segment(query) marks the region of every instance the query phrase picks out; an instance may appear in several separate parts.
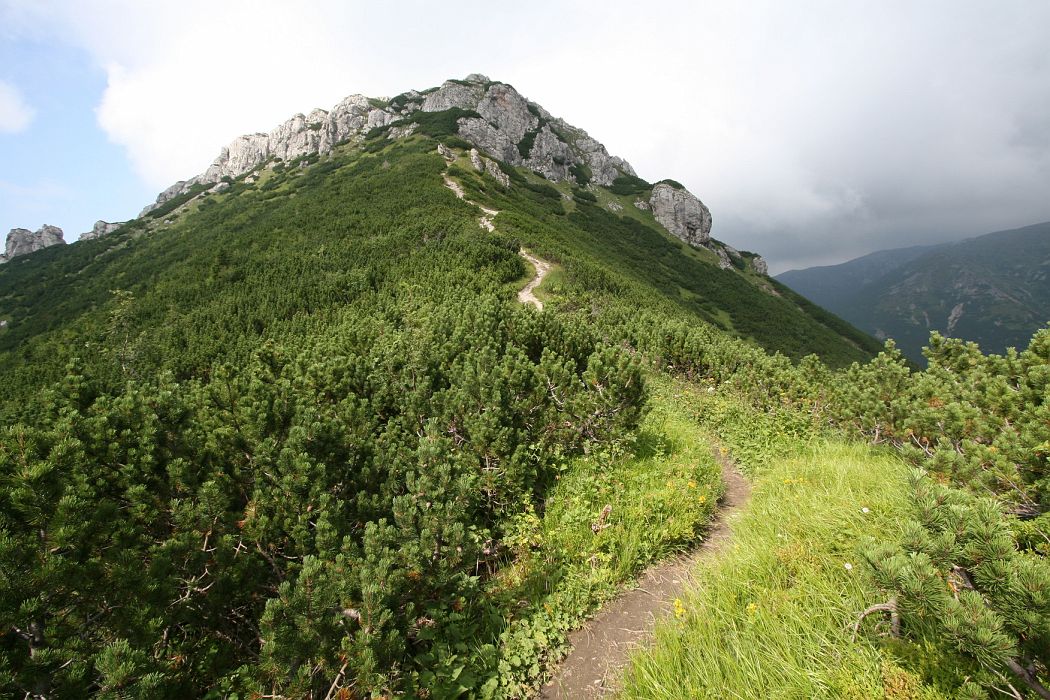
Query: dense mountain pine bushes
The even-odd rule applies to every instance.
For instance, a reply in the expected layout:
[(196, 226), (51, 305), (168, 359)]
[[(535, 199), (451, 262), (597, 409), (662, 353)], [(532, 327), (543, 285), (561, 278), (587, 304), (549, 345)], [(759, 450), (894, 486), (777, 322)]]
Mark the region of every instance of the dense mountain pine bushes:
[[(442, 118), (430, 117), (417, 136), (390, 142), (382, 132), (314, 163), (270, 164), (253, 184), (235, 180), (226, 193), (194, 196), (97, 240), (35, 254), (0, 269), (0, 311), (10, 324), (0, 332), (0, 402), (0, 689), (18, 697), (217, 697), (522, 696), (537, 678), (547, 631), (511, 623), (517, 611), (536, 602), (493, 594), (502, 571), (529, 571), (538, 592), (574, 565), (545, 551), (536, 533), (554, 487), (580, 454), (614, 472), (621, 454), (664, 454), (636, 438), (656, 372), (717, 384), (747, 411), (770, 416), (783, 436), (832, 431), (898, 451), (918, 467), (909, 536), (866, 544), (873, 606), (857, 629), (878, 648), (879, 615), (891, 616), (898, 643), (929, 649), (967, 672), (957, 691), (978, 698), (1004, 681), (1043, 694), (1050, 639), (1050, 573), (1047, 555), (1047, 461), (1050, 454), (1050, 331), (1039, 333), (1025, 352), (985, 357), (972, 346), (934, 336), (927, 370), (917, 374), (890, 345), (881, 355), (871, 340), (768, 278), (715, 266), (714, 255), (669, 238), (632, 200), (649, 185), (635, 177), (604, 188), (552, 183), (509, 166), (510, 188), (472, 170)], [(517, 252), (522, 244), (557, 265), (545, 287), (548, 309), (538, 314), (511, 301), (527, 270)], [(442, 172), (458, 178), (470, 198), (500, 210), (495, 233), (479, 230), (476, 210), (442, 185)], [(451, 167), (435, 152), (438, 137), (461, 155)], [(741, 451), (762, 437), (739, 425)], [(613, 554), (596, 551), (586, 561), (592, 570)]]

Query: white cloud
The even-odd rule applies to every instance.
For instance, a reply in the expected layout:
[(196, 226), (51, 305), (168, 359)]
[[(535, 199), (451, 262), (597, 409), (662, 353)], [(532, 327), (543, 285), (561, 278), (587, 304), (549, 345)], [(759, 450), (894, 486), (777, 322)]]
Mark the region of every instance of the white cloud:
[(34, 110), (26, 103), (20, 91), (14, 85), (0, 79), (0, 132), (16, 133), (26, 129), (31, 122), (35, 114)]
[(275, 0), (187, 0), (177, 3), (143, 3), (136, 0), (9, 0), (5, 24), (40, 33), (41, 27), (86, 50), (107, 71), (108, 83), (97, 110), (99, 123), (113, 141), (123, 146), (139, 174), (157, 190), (203, 170), (223, 145), (240, 133), (268, 130), (297, 111), (329, 107), (351, 91), (380, 96), (479, 71), (509, 82), (559, 116), (589, 131), (649, 179), (676, 178), (696, 192), (713, 210), (716, 237), (771, 257), (774, 269), (937, 238), (960, 237), (1050, 218), (1050, 66), (1045, 49), (1045, 27), (1050, 25), (1050, 5), (1038, 0), (980, 0), (963, 6), (953, 0), (863, 2), (753, 0), (734, 3), (663, 2), (645, 10), (626, 0), (563, 2), (539, 0), (521, 6), (475, 0), (456, 3), (411, 0), (389, 3), (307, 0), (292, 4)]

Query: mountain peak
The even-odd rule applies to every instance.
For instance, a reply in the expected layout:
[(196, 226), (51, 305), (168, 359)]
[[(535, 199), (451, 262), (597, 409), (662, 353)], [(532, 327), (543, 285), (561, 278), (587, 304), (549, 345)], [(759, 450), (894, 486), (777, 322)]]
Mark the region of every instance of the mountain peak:
[(5, 263), (16, 257), (28, 254), (53, 245), (60, 245), (65, 243), (62, 228), (45, 224), (35, 232), (21, 228), (12, 228), (7, 235), (4, 254), (0, 254), (0, 264)]
[(307, 115), (299, 113), (267, 133), (246, 134), (233, 140), (204, 172), (188, 180), (178, 182), (162, 192), (142, 215), (194, 188), (205, 189), (219, 186), (223, 180), (240, 177), (271, 161), (289, 161), (308, 156), (327, 153), (346, 141), (362, 140), (374, 130), (384, 130), (388, 138), (402, 138), (420, 130), (425, 114), (446, 113), (457, 136), (494, 158), (516, 166), (526, 167), (553, 181), (574, 180), (581, 184), (611, 185), (619, 176), (635, 176), (635, 171), (624, 159), (610, 155), (605, 147), (581, 129), (555, 117), (539, 105), (528, 100), (508, 84), (492, 80), (483, 74), (472, 73), (464, 79), (448, 79), (440, 86), (421, 91), (411, 90), (389, 99), (371, 98), (358, 94), (350, 95), (327, 111), (316, 108)]

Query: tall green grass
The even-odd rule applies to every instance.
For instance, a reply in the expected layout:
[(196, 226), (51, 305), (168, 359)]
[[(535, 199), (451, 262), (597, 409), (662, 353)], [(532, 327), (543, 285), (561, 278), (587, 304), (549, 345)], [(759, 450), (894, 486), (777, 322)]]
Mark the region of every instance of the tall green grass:
[(907, 502), (907, 466), (893, 457), (876, 455), (863, 446), (814, 441), (799, 455), (774, 459), (753, 469), (756, 476), (751, 504), (733, 525), (733, 545), (721, 556), (699, 566), (696, 590), (683, 599), (676, 617), (658, 626), (652, 648), (636, 656), (624, 677), (623, 697), (651, 700), (677, 698), (934, 698), (943, 697), (896, 663), (887, 650), (866, 638), (852, 639), (852, 624), (860, 612), (878, 597), (866, 581), (857, 560), (857, 544), (864, 536), (876, 534), (885, 539), (899, 536)]
[(523, 512), (507, 540), (513, 550), (511, 559), (489, 583), (488, 594), (501, 601), (502, 609), (515, 610), (499, 643), (499, 688), (485, 688), (481, 694), (527, 697), (542, 678), (543, 669), (566, 652), (566, 636), (603, 602), (614, 596), (652, 562), (689, 548), (702, 536), (716, 508), (724, 487), (706, 435), (693, 418), (697, 397), (683, 385), (658, 375), (647, 379), (651, 392), (649, 408), (635, 443), (621, 453), (596, 453), (568, 462), (550, 493), (543, 513)]

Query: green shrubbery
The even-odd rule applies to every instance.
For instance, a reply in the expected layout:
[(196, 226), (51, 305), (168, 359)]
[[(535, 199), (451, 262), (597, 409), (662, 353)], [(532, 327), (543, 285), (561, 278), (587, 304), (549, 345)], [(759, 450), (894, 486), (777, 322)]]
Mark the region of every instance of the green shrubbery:
[(595, 194), (586, 190), (581, 189), (577, 187), (572, 188), (573, 197), (580, 202), (585, 202), (593, 204), (598, 201)]
[(526, 504), (538, 508), (554, 476), (555, 460), (630, 433), (638, 421), (644, 395), (638, 365), (625, 354), (596, 344), (585, 330), (497, 302), (472, 302), (416, 313), (403, 330), (387, 322), (362, 319), (332, 330), (302, 353), (267, 345), (245, 368), (216, 367), (207, 381), (131, 380), (116, 394), (80, 371), (72, 371), (47, 404), (37, 427), (10, 426), (0, 441), (0, 563), (7, 575), (0, 591), (0, 623), (7, 630), (41, 630), (41, 636), (7, 636), (0, 661), (9, 691), (47, 687), (46, 695), (81, 696), (103, 687), (137, 695), (201, 694), (209, 688), (254, 692), (277, 688), (288, 695), (322, 695), (330, 685), (413, 693), (423, 677), (431, 690), (461, 677), (441, 677), (449, 646), (500, 635), (500, 613), (482, 596), (476, 567), (491, 560), (510, 519)]
[(901, 504), (901, 536), (872, 533), (859, 552), (883, 596), (865, 613), (893, 619), (889, 631), (917, 643), (908, 653), (925, 660), (916, 671), (961, 697), (980, 697), (1006, 681), (1045, 696), (1048, 672), (1045, 662), (1050, 636), (1050, 568), (1048, 563), (1047, 494), (1050, 448), (1050, 329), (1036, 334), (1026, 351), (998, 356), (981, 354), (976, 345), (931, 334), (927, 371), (915, 372), (892, 345), (872, 362), (833, 373), (811, 359), (795, 365), (689, 330), (655, 326), (650, 334), (635, 336), (635, 342), (673, 370), (719, 382), (745, 402), (734, 411), (760, 410), (777, 417), (774, 442), (754, 426), (763, 424), (734, 413), (709, 413), (704, 420), (715, 425), (745, 460), (768, 461), (785, 436), (791, 444), (833, 426), (876, 444), (889, 445), (921, 469), (912, 485), (912, 505)]
[(577, 163), (569, 166), (569, 172), (580, 186), (586, 186), (591, 181), (592, 175), (590, 167), (583, 163)]
[(647, 192), (651, 189), (652, 185), (646, 181), (635, 176), (623, 174), (615, 179), (609, 189), (615, 194), (620, 195), (639, 195)]
[(407, 118), (407, 122), (418, 124), (420, 133), (436, 138), (441, 138), (455, 136), (458, 132), (458, 120), (464, 118), (481, 118), (477, 111), (452, 108), (438, 112), (426, 112), (419, 110), (414, 112)]
[(539, 131), (533, 130), (532, 131), (528, 131), (517, 145), (519, 153), (522, 158), (527, 158), (531, 152), (537, 135)]
[[(944, 479), (995, 490), (1027, 519), (1043, 502), (1046, 350), (995, 360), (946, 343), (928, 374), (916, 375), (891, 355), (837, 374), (807, 353), (818, 351), (831, 366), (870, 357), (873, 341), (789, 293), (768, 294), (734, 272), (718, 270), (644, 219), (612, 215), (579, 186), (568, 204), (559, 189), (501, 163), (514, 185), (507, 190), (439, 158), (433, 138), (387, 139), (379, 132), (357, 149), (344, 149), (309, 167), (274, 170), (263, 187), (246, 186), (182, 216), (162, 235), (141, 236), (142, 221), (103, 239), (40, 254), (0, 271), (0, 299), (12, 322), (0, 339), (3, 433), (0, 444), (0, 662), (5, 692), (77, 695), (326, 694), (331, 687), (390, 694), (523, 693), (540, 675), (538, 659), (557, 650), (567, 627), (649, 558), (692, 539), (711, 505), (685, 501), (692, 479), (716, 493), (710, 461), (650, 431), (629, 448), (643, 406), (640, 362), (732, 392), (752, 414), (725, 407), (707, 413), (748, 465), (832, 425), (906, 447)], [(514, 305), (506, 287), (523, 276), (521, 244), (559, 265), (559, 295), (542, 315)], [(579, 537), (622, 480), (638, 498), (666, 500), (675, 525), (636, 510), (604, 539)], [(495, 234), (478, 230), (477, 211), (442, 185), (442, 173), (460, 179), (470, 198), (500, 210)], [(450, 143), (458, 112), (419, 116), (420, 130)], [(1035, 551), (1043, 538), (1040, 518), (1009, 524), (1016, 542)], [(616, 182), (637, 194), (649, 186), (637, 177)], [(659, 485), (683, 479), (684, 492)], [(589, 583), (574, 589), (567, 571)]]

